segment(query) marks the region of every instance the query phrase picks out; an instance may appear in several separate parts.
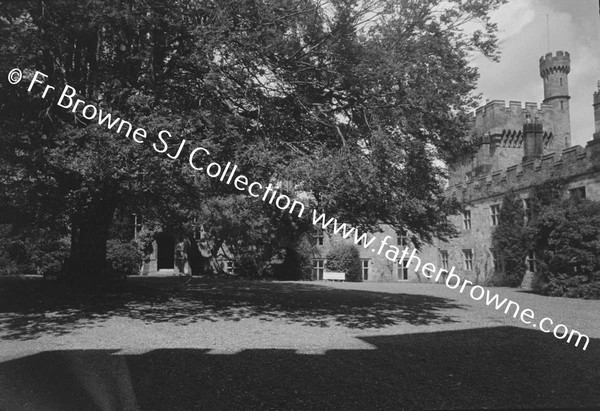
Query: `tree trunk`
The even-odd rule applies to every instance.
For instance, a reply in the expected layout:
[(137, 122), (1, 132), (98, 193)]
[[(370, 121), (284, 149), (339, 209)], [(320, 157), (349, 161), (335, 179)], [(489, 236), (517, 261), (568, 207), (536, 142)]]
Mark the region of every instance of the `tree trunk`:
[(205, 275), (205, 259), (199, 249), (198, 243), (196, 241), (193, 236), (189, 236), (188, 238), (190, 245), (188, 255), (188, 260), (193, 276)]
[(94, 286), (106, 281), (110, 272), (110, 268), (107, 263), (107, 244), (109, 228), (113, 218), (115, 210), (114, 202), (105, 200), (96, 200), (86, 207), (85, 211), (72, 216), (71, 243), (70, 257), (65, 269), (68, 281), (79, 285)]

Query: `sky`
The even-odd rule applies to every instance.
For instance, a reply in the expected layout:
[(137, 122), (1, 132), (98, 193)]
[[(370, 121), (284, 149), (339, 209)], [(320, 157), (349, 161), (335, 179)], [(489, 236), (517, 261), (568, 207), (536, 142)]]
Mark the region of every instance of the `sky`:
[[(571, 70), (569, 76), (569, 83), (572, 145), (584, 145), (591, 139), (594, 132), (594, 123), (592, 103), (593, 92), (599, 89), (597, 85), (600, 78), (600, 21), (598, 0), (511, 0), (492, 14), (492, 19), (499, 24), (501, 59), (499, 63), (492, 62), (482, 56), (475, 57), (472, 64), (479, 68), (480, 76), (478, 91), (483, 94), (483, 104), (486, 99), (493, 100), (540, 102), (543, 100), (543, 86), (539, 71), (539, 58), (548, 52), (560, 50), (569, 51), (571, 58)], [(550, 51), (548, 48), (548, 32), (549, 37)]]

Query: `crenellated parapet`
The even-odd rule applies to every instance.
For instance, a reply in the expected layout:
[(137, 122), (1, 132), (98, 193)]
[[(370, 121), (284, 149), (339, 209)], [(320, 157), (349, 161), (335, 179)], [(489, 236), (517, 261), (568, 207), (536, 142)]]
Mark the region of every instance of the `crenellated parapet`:
[(502, 195), (512, 190), (516, 191), (529, 188), (554, 178), (565, 178), (574, 177), (591, 172), (600, 171), (600, 141), (594, 140), (589, 142), (585, 148), (578, 145), (565, 149), (559, 153), (552, 153), (544, 155), (539, 159), (524, 162), (496, 171), (491, 171), (483, 175), (466, 178), (461, 182), (450, 185), (447, 189), (447, 193), (464, 202), (469, 202), (484, 198)]
[(532, 118), (538, 118), (542, 124), (551, 123), (553, 111), (553, 106), (548, 104), (540, 104), (533, 102), (510, 101), (507, 105), (505, 100), (493, 100), (475, 110), (474, 129), (475, 134), (480, 136), (486, 134), (500, 134), (504, 130), (520, 130), (528, 114)]
[(566, 74), (570, 73), (570, 56), (569, 52), (563, 51), (558, 51), (554, 54), (552, 53), (548, 53), (540, 58), (540, 75), (545, 78), (552, 74), (559, 72)]

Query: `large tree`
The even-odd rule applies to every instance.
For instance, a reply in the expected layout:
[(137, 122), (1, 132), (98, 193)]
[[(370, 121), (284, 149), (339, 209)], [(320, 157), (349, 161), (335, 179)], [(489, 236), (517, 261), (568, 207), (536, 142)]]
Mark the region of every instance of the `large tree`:
[[(369, 227), (382, 222), (413, 231), (425, 240), (452, 232), (445, 218), (455, 207), (443, 197), (444, 170), (437, 161), (452, 162), (469, 151), (468, 112), (475, 104), (476, 70), (467, 64), (472, 53), (480, 51), (494, 59), (496, 40), (488, 15), (502, 0), (411, 1), (407, 0), (362, 1), (358, 0), (218, 0), (138, 0), (38, 1), (3, 3), (0, 9), (0, 71), (5, 75), (14, 67), (23, 68), (28, 81), (36, 69), (48, 75), (47, 83), (61, 90), (67, 83), (75, 88), (79, 97), (148, 130), (148, 139), (141, 145), (57, 105), (58, 94), (42, 99), (39, 88), (28, 94), (25, 85), (0, 84), (0, 119), (3, 203), (18, 210), (24, 224), (61, 224), (71, 235), (70, 272), (91, 282), (103, 278), (108, 230), (117, 209), (124, 213), (135, 212), (172, 226), (180, 225), (210, 197), (241, 196), (235, 189), (190, 168), (185, 159), (194, 146), (209, 148), (213, 162), (236, 162), (249, 178), (261, 182), (291, 180), (313, 194), (320, 209), (351, 223)], [(188, 140), (178, 161), (156, 153), (151, 147), (160, 129), (172, 132), (168, 154), (174, 154), (181, 139)]]

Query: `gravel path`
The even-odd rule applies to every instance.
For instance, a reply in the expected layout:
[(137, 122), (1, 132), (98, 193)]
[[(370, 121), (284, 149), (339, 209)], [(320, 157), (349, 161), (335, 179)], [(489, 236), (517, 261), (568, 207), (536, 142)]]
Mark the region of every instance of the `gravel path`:
[(493, 288), (494, 292), (536, 312), (536, 318), (549, 317), (589, 336), (591, 340), (586, 352), (464, 295), (440, 285), (404, 283), (277, 283), (216, 279), (194, 279), (187, 287), (180, 278), (133, 278), (125, 290), (104, 294), (77, 294), (34, 280), (0, 280), (0, 394), (0, 409), (388, 409), (596, 407), (600, 406), (600, 302), (544, 297), (505, 288)]

